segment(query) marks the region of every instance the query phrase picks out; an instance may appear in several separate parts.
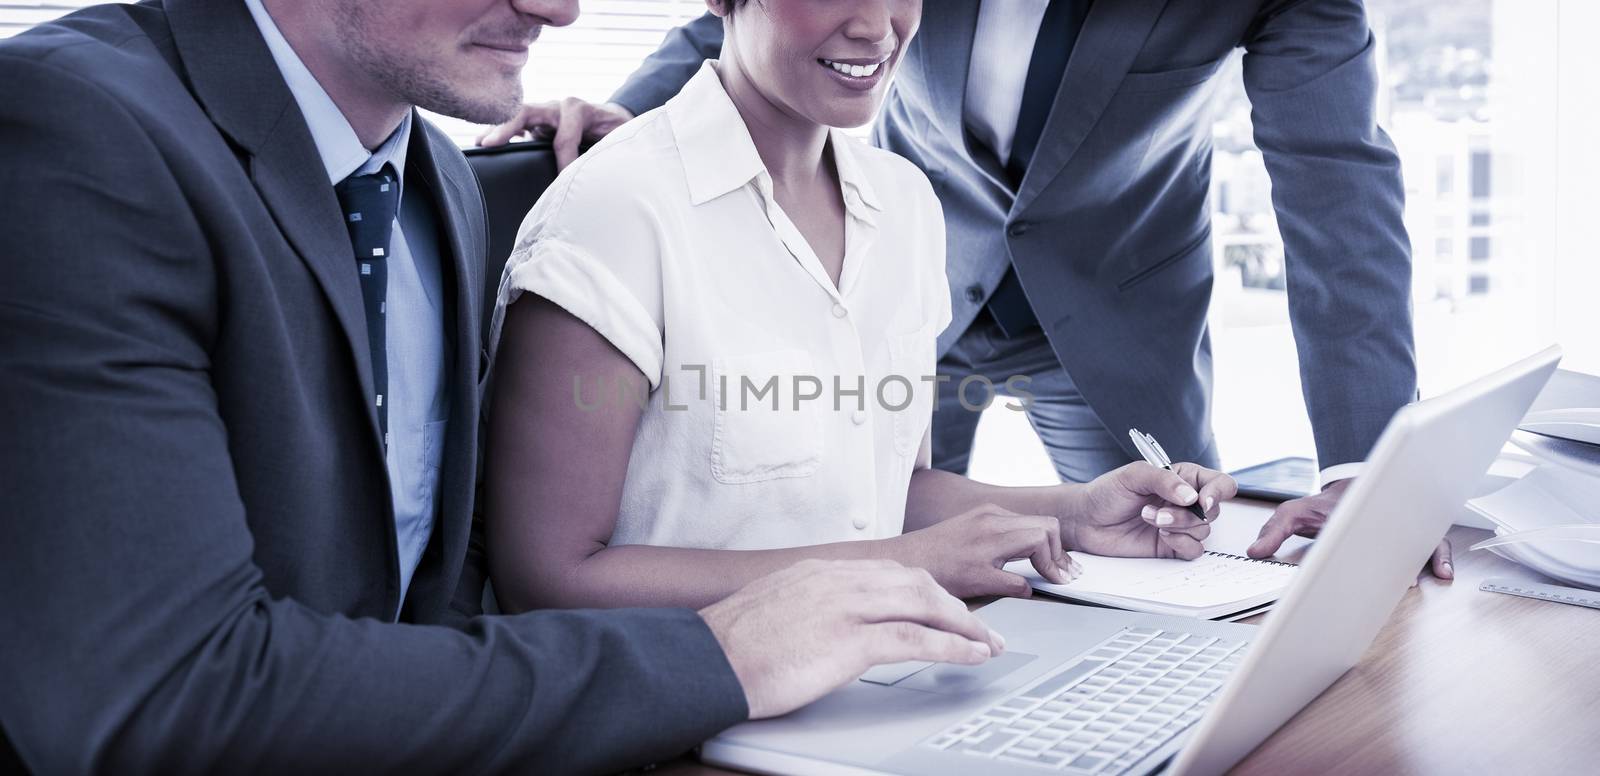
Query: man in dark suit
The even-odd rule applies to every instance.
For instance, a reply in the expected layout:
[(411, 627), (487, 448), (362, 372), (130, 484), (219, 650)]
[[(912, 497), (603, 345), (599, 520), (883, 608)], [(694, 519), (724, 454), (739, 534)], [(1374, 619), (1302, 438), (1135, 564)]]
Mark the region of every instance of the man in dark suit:
[(486, 237), (482, 196), (461, 154), (413, 105), (485, 122), (505, 118), (520, 101), (520, 69), (539, 26), (572, 21), (574, 0), (391, 0), (155, 0), (91, 8), (0, 43), (0, 489), (5, 529), (0, 558), (0, 771), (223, 772), (254, 770), (485, 772), (537, 767), (562, 772), (615, 769), (675, 754), (730, 723), (792, 710), (880, 662), (915, 659), (979, 662), (1000, 647), (992, 633), (922, 572), (885, 564), (813, 564), (778, 573), (704, 610), (574, 611), (479, 617), (484, 554), (471, 529), (483, 353), (478, 316)]
[[(1292, 533), (1315, 534), (1395, 411), (1416, 396), (1416, 374), (1409, 299), (1411, 271), (1398, 157), (1376, 121), (1375, 43), (1359, 0), (925, 0), (922, 23), (874, 129), (874, 143), (909, 158), (927, 173), (945, 209), (953, 322), (940, 338), (941, 395), (934, 422), (933, 464), (965, 472), (978, 418), (956, 393), (963, 379), (982, 376), (998, 387), (1017, 374), (1030, 378), (1028, 414), (1064, 480), (1084, 481), (1138, 457), (1126, 432), (1134, 426), (1157, 436), (1174, 459), (1217, 465), (1210, 421), (1212, 368), (1207, 316), (1213, 274), (1207, 194), (1210, 180), (1212, 77), (1232, 50), (1244, 48), (1244, 80), (1286, 250), (1290, 312), (1325, 491), (1277, 509), (1250, 553), (1270, 556)], [(674, 31), (607, 104), (534, 104), (480, 141), (497, 144), (526, 129), (554, 128), (558, 161), (573, 158), (581, 138), (599, 136), (626, 118), (662, 104), (721, 46), (723, 21), (709, 14)], [(1448, 543), (1433, 558), (1434, 573), (1451, 577)]]

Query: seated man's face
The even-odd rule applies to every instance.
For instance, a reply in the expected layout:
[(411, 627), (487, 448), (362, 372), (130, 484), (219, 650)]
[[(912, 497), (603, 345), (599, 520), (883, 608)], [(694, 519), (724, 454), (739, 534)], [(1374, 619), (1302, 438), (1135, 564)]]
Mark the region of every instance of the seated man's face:
[(497, 123), (510, 117), (522, 102), (521, 74), (530, 46), (543, 26), (564, 26), (577, 19), (578, 0), (320, 0), (331, 21), (332, 43), (348, 57), (351, 65), (361, 70), (361, 75), (404, 103), (476, 123)]

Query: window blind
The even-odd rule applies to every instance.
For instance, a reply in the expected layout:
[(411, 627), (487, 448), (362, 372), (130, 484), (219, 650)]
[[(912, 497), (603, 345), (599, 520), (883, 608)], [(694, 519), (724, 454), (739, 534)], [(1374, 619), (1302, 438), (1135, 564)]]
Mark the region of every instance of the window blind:
[(10, 37), (40, 23), (51, 20), (83, 7), (96, 4), (103, 0), (0, 0), (0, 38)]
[[(648, 55), (658, 47), (667, 31), (705, 13), (704, 0), (584, 0), (579, 20), (566, 28), (546, 28), (531, 50), (529, 62), (523, 74), (524, 98), (532, 102), (575, 96), (593, 101), (604, 101)], [(103, 0), (0, 0), (0, 38), (12, 36), (34, 25)], [(454, 119), (430, 115), (461, 144), (469, 145), (482, 128)]]

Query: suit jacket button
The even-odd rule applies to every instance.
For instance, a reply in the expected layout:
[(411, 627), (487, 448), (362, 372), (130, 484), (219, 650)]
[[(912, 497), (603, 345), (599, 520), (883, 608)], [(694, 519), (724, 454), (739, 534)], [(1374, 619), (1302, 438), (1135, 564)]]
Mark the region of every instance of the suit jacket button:
[(1008, 235), (1013, 238), (1020, 237), (1026, 234), (1029, 228), (1029, 224), (1023, 220), (1010, 225), (1007, 231)]
[(966, 288), (964, 294), (966, 300), (973, 303), (980, 302), (983, 298), (983, 291), (980, 285), (971, 285)]

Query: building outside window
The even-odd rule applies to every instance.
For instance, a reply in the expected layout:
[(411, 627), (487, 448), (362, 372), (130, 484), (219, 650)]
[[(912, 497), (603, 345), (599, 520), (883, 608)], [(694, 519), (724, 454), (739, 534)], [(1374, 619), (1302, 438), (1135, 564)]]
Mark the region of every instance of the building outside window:
[[(1557, 79), (1558, 12), (1572, 2), (1513, 3), (1506, 0), (1368, 0), (1368, 11), (1379, 48), (1379, 121), (1392, 137), (1402, 162), (1406, 199), (1404, 216), (1413, 253), (1413, 301), (1422, 394), (1434, 395), (1556, 340), (1583, 340), (1576, 327), (1557, 337), (1553, 321), (1538, 312), (1549, 302), (1556, 266), (1551, 247), (1556, 205), (1551, 157), (1534, 152), (1557, 147), (1556, 99), (1551, 99)], [(1234, 468), (1286, 455), (1314, 455), (1314, 443), (1304, 408), (1288, 312), (1284, 253), (1271, 204), (1271, 183), (1251, 133), (1249, 100), (1243, 89), (1241, 52), (1236, 52), (1215, 77), (1221, 81), (1214, 116), (1211, 202), (1216, 273), (1212, 320), (1216, 372), (1214, 420), (1224, 466)], [(981, 427), (971, 470), (977, 478), (1003, 483), (1048, 482), (1053, 476), (1044, 452), (1023, 419), (992, 409)], [(1600, 360), (1588, 353), (1589, 371), (1600, 371)]]

